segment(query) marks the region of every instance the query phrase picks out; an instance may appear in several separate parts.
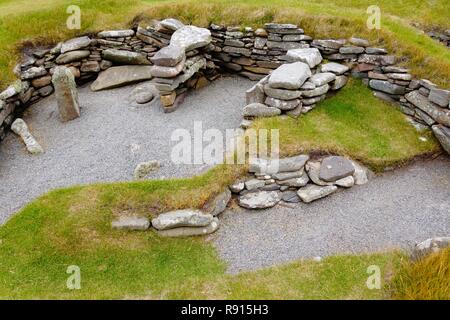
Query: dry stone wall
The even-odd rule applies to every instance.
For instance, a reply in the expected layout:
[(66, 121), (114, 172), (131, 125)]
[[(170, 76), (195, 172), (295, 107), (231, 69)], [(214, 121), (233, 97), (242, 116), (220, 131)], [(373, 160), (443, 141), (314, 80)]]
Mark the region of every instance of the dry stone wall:
[[(180, 59), (185, 62), (181, 69), (176, 52), (169, 52), (174, 55), (173, 62), (154, 58), (161, 48), (168, 47), (175, 32), (182, 27), (197, 28), (192, 26), (186, 26), (174, 19), (167, 19), (150, 26), (139, 26), (133, 29), (104, 31), (94, 35), (85, 35), (59, 44), (52, 48), (36, 48), (26, 50), (22, 62), (14, 69), (19, 79), (0, 94), (0, 141), (4, 138), (7, 130), (18, 114), (28, 106), (53, 93), (52, 75), (56, 67), (63, 65), (70, 69), (78, 83), (104, 79), (116, 80), (122, 78), (121, 83), (109, 87), (151, 79), (151, 70), (158, 66), (165, 68), (180, 67), (174, 78), (167, 74), (152, 80), (160, 91), (161, 100), (168, 111), (172, 111), (177, 104), (177, 99), (183, 95), (187, 88), (203, 86), (217, 78), (222, 71), (233, 72), (253, 80), (260, 80), (285, 63), (290, 63), (298, 50), (316, 48), (324, 59), (344, 65), (347, 70), (341, 75), (359, 78), (374, 91), (374, 95), (381, 99), (399, 104), (401, 109), (415, 125), (431, 127), (446, 151), (450, 153), (450, 91), (442, 88), (425, 79), (414, 79), (407, 69), (397, 65), (398, 59), (383, 48), (371, 47), (367, 40), (358, 38), (342, 39), (314, 39), (296, 25), (270, 23), (259, 29), (221, 26), (212, 24), (209, 28), (211, 38), (194, 48), (183, 42), (187, 35), (180, 31), (176, 41), (186, 49)], [(313, 55), (302, 60), (311, 67), (313, 77), (316, 71), (312, 65), (318, 64)], [(141, 78), (135, 79), (129, 74), (138, 74)], [(134, 72), (128, 73), (126, 69), (132, 67)], [(93, 88), (108, 88), (108, 86), (93, 86)], [(110, 70), (112, 77), (105, 73)], [(328, 72), (322, 68), (321, 73)]]

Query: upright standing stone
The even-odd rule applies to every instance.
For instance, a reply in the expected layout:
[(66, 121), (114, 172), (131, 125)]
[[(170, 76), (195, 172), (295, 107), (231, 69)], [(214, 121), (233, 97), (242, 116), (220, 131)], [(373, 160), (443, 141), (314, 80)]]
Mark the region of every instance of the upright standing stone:
[(55, 70), (52, 78), (52, 82), (55, 88), (55, 92), (59, 111), (62, 121), (66, 122), (74, 119), (80, 117), (80, 110), (77, 90), (74, 76), (70, 69), (62, 66), (55, 68)]

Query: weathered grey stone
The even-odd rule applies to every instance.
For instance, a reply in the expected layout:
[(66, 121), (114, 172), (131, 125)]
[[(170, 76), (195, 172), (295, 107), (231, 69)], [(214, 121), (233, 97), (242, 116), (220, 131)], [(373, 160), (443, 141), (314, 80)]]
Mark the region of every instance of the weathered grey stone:
[(169, 67), (157, 65), (153, 65), (151, 68), (151, 73), (154, 77), (167, 78), (172, 78), (180, 74), (183, 69), (185, 65), (185, 58), (183, 58), (177, 65), (173, 67)]
[(232, 46), (224, 46), (223, 48), (223, 52), (230, 53), (240, 54), (246, 56), (246, 57), (250, 57), (251, 55), (251, 50), (247, 48), (240, 48)]
[(317, 73), (311, 76), (312, 77), (308, 80), (311, 81), (317, 87), (323, 86), (323, 85), (328, 83), (336, 79), (336, 75), (333, 73), (329, 72), (326, 72), (322, 73)]
[(331, 39), (315, 39), (314, 41), (313, 39), (312, 46), (314, 47), (316, 46), (331, 49), (338, 50), (344, 45), (346, 41), (343, 39), (337, 39), (339, 40)]
[(299, 155), (297, 156), (278, 159), (261, 159), (263, 158), (253, 159), (250, 163), (249, 172), (260, 174), (272, 174), (286, 172), (296, 172), (302, 170), (309, 158), (309, 155)]
[(212, 222), (214, 218), (211, 214), (206, 214), (198, 210), (185, 209), (187, 210), (177, 210), (164, 213), (160, 214), (157, 218), (152, 219), (152, 225), (155, 229), (160, 230), (164, 230), (176, 228), (181, 227), (203, 227), (208, 225)]
[(291, 187), (296, 187), (296, 188), (305, 186), (309, 182), (309, 178), (306, 172), (304, 172), (301, 177), (284, 180), (277, 181), (276, 180), (277, 184)]
[(448, 107), (450, 102), (450, 90), (445, 90), (436, 88), (432, 88), (430, 91), (429, 97), (428, 97), (431, 102), (433, 102), (442, 107)]
[(123, 50), (113, 49), (107, 49), (102, 51), (102, 58), (119, 64), (132, 65), (151, 65), (150, 61), (147, 59), (146, 55), (140, 53)]
[(225, 39), (224, 44), (226, 46), (231, 46), (241, 48), (245, 46), (245, 43), (243, 41), (236, 39)]
[(338, 63), (333, 62), (329, 62), (331, 63), (328, 63), (321, 65), (321, 72), (329, 72), (333, 73), (337, 75), (341, 75), (348, 71), (349, 69), (350, 68), (346, 66)]
[(316, 200), (327, 196), (335, 192), (338, 188), (335, 186), (321, 186), (310, 184), (298, 190), (297, 193), (301, 200), (306, 203), (309, 203)]
[(29, 82), (17, 80), (12, 85), (8, 86), (5, 90), (0, 93), (0, 100), (6, 100), (28, 89), (29, 85), (25, 85)]
[(364, 52), (365, 51), (364, 47), (354, 46), (345, 46), (347, 47), (342, 47), (339, 49), (339, 53), (344, 54), (359, 54)]
[(80, 109), (78, 96), (78, 92), (76, 86), (75, 79), (73, 74), (68, 67), (60, 66), (55, 68), (52, 79), (53, 87), (54, 85), (55, 91), (56, 99), (61, 120), (65, 122), (78, 118), (80, 115)]
[(132, 102), (136, 102), (138, 104), (143, 104), (151, 102), (155, 97), (159, 95), (159, 91), (158, 90), (154, 85), (154, 84), (150, 82), (146, 82), (134, 88), (130, 94), (130, 99)]
[(243, 195), (239, 196), (238, 201), (239, 205), (245, 208), (252, 209), (260, 209), (269, 208), (275, 206), (281, 199), (279, 192), (275, 191), (260, 191), (256, 192), (250, 192)]
[(331, 86), (331, 90), (335, 91), (340, 89), (346, 85), (348, 81), (348, 77), (341, 75), (340, 76), (336, 76), (336, 78), (332, 85)]
[(265, 84), (264, 87), (264, 91), (267, 96), (278, 99), (283, 100), (290, 100), (297, 99), (302, 96), (302, 91), (298, 90), (294, 90), (278, 89), (272, 88), (269, 84)]
[(250, 191), (253, 190), (263, 187), (265, 184), (266, 183), (262, 180), (256, 179), (253, 179), (245, 181), (245, 185), (246, 189)]
[(297, 41), (311, 41), (312, 39), (312, 37), (302, 34), (287, 34), (282, 36), (282, 41), (290, 42)]
[(329, 182), (334, 182), (340, 179), (353, 175), (355, 169), (351, 161), (343, 157), (339, 156), (330, 156), (323, 159), (321, 165), (319, 174), (319, 178), (324, 181)]
[(353, 175), (354, 181), (356, 185), (363, 185), (367, 183), (368, 181), (368, 170), (364, 167), (355, 161), (351, 161), (352, 164), (355, 170), (355, 171)]
[(322, 59), (320, 52), (317, 48), (301, 48), (297, 49), (293, 49), (289, 50), (288, 51), (286, 55), (287, 60), (293, 62), (303, 62), (308, 64), (310, 68), (314, 68), (316, 66), (321, 63)]
[(71, 51), (66, 53), (59, 56), (55, 60), (57, 64), (67, 64), (73, 62), (80, 61), (90, 56), (90, 51), (88, 50), (78, 50), (76, 51)]
[(308, 80), (308, 81), (305, 82), (300, 89), (305, 90), (312, 90), (316, 88), (316, 85), (312, 82)]
[(314, 105), (319, 102), (324, 100), (326, 97), (326, 95), (324, 94), (322, 95), (310, 98), (303, 98), (302, 100), (302, 104), (306, 107), (313, 105)]
[(380, 65), (384, 66), (391, 65), (395, 64), (396, 60), (395, 56), (391, 55), (379, 55), (361, 54), (358, 59), (358, 62), (363, 63), (375, 65)]
[(412, 76), (411, 74), (403, 73), (387, 73), (386, 76), (391, 79), (404, 81), (408, 81), (412, 80)]
[(437, 122), (446, 126), (450, 127), (450, 110), (442, 108), (438, 106), (431, 102), (417, 91), (413, 91), (405, 95), (405, 97), (408, 101), (421, 110), (427, 113), (432, 118)]
[(206, 226), (202, 227), (180, 227), (171, 229), (163, 230), (157, 230), (157, 234), (162, 237), (183, 237), (198, 236), (207, 235), (213, 233), (218, 230), (220, 224), (218, 218), (214, 217), (211, 222), (211, 223)]
[(160, 66), (171, 67), (175, 66), (185, 58), (185, 53), (184, 48), (178, 47), (179, 46), (170, 45), (159, 50), (151, 59), (152, 62), (156, 65)]
[(126, 30), (111, 30), (99, 32), (97, 35), (100, 38), (122, 38), (134, 36), (135, 33), (134, 30), (128, 29)]
[(152, 78), (150, 66), (136, 66), (122, 66), (112, 67), (100, 73), (97, 79), (92, 83), (91, 88), (93, 91), (97, 91), (105, 89), (109, 89), (118, 87), (146, 80), (150, 80)]
[(355, 180), (353, 176), (349, 176), (335, 181), (335, 185), (342, 187), (349, 188), (355, 185)]
[(244, 107), (243, 112), (243, 116), (246, 117), (270, 117), (278, 115), (282, 112), (279, 108), (269, 107), (263, 104), (257, 103), (252, 103)]
[(392, 66), (385, 66), (383, 67), (382, 68), (383, 72), (388, 73), (409, 73), (409, 69), (403, 68), (404, 67)]
[(264, 103), (265, 99), (264, 87), (262, 83), (260, 82), (256, 84), (253, 87), (246, 91), (246, 102), (247, 104), (256, 103)]
[(436, 238), (431, 238), (417, 244), (414, 249), (412, 255), (412, 259), (416, 261), (425, 257), (433, 253), (439, 252), (441, 250), (450, 246), (450, 237), (434, 237)]
[(260, 37), (256, 37), (254, 43), (254, 47), (257, 49), (263, 49), (265, 46), (267, 42), (267, 38)]
[(202, 47), (203, 47), (211, 43), (212, 38), (211, 37), (211, 32), (207, 29), (194, 26), (183, 26), (175, 31), (172, 36), (170, 42), (171, 45), (176, 45), (180, 47), (184, 48), (185, 51), (188, 51)]
[(35, 139), (30, 132), (27, 125), (23, 119), (19, 118), (17, 118), (12, 124), (11, 126), (11, 130), (21, 138), (25, 145), (28, 152), (32, 154), (39, 154), (44, 152), (43, 148), (40, 145)]
[(324, 85), (319, 87), (318, 87), (312, 90), (308, 90), (302, 91), (302, 96), (308, 98), (320, 96), (325, 94), (330, 88), (331, 87), (327, 84)]
[(46, 75), (47, 73), (46, 69), (43, 67), (32, 67), (22, 73), (21, 75), (21, 79), (26, 80), (32, 79)]
[(167, 18), (163, 20), (158, 23), (164, 28), (175, 31), (185, 26), (184, 25), (181, 21), (173, 18)]
[(401, 95), (405, 93), (405, 87), (394, 84), (387, 81), (373, 79), (369, 81), (369, 86), (372, 88), (386, 93), (393, 94)]
[(149, 174), (150, 173), (160, 168), (160, 164), (159, 161), (155, 160), (149, 160), (151, 161), (143, 162), (139, 163), (136, 167), (134, 171), (134, 179), (138, 180), (143, 178)]
[(213, 215), (211, 216), (216, 216), (223, 212), (226, 208), (232, 196), (230, 191), (228, 188), (215, 197), (205, 205), (204, 210), (207, 213)]
[(382, 55), (387, 54), (387, 50), (383, 48), (367, 47), (365, 50), (367, 54), (380, 55)]
[(266, 44), (268, 49), (270, 50), (274, 50), (287, 51), (293, 49), (304, 48), (308, 48), (309, 46), (308, 44), (304, 44), (299, 42), (290, 42), (272, 41), (268, 40)]
[(245, 183), (243, 182), (236, 182), (229, 186), (230, 191), (233, 193), (238, 193), (245, 189)]
[(73, 51), (88, 47), (91, 43), (91, 39), (87, 36), (83, 36), (83, 37), (74, 38), (62, 43), (60, 51), (63, 54), (70, 51)]
[(150, 226), (150, 222), (148, 218), (144, 217), (121, 217), (116, 220), (112, 221), (111, 225), (113, 229), (123, 230), (138, 231), (143, 231), (147, 230)]
[(312, 181), (314, 184), (322, 186), (333, 185), (333, 183), (324, 181), (319, 178), (319, 175), (321, 164), (319, 161), (308, 161), (305, 166), (305, 168), (307, 172), (309, 177)]
[(304, 169), (300, 169), (302, 170), (287, 172), (283, 172), (272, 174), (272, 176), (271, 177), (276, 180), (286, 180), (296, 178), (301, 178), (304, 173)]
[(449, 154), (450, 154), (450, 128), (446, 127), (442, 125), (433, 125), (432, 128), (434, 134), (439, 141), (445, 151)]
[(434, 88), (438, 88), (436, 87), (438, 86), (429, 80), (425, 79), (421, 79), (419, 82), (421, 86), (425, 87), (426, 89), (430, 90)]
[(349, 41), (350, 43), (356, 46), (367, 47), (370, 45), (368, 40), (360, 38), (353, 37), (349, 39)]
[(265, 98), (265, 104), (271, 107), (273, 107), (286, 111), (294, 109), (301, 103), (301, 100), (297, 99), (291, 100), (285, 101), (287, 100), (282, 100), (270, 97)]
[(268, 83), (271, 88), (287, 89), (294, 90), (299, 89), (307, 79), (311, 76), (311, 72), (309, 66), (302, 62), (294, 62), (296, 63), (285, 64), (273, 71), (269, 78), (269, 82)]
[(286, 202), (292, 203), (296, 203), (300, 202), (300, 197), (299, 199), (298, 195), (296, 191), (287, 190), (289, 191), (284, 191), (282, 194), (282, 200)]

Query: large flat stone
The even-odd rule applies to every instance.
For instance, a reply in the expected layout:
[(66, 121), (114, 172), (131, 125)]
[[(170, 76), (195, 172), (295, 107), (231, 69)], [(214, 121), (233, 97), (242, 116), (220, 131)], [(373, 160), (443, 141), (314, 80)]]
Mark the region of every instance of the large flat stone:
[(374, 89), (380, 91), (390, 94), (392, 94), (401, 95), (405, 93), (405, 87), (393, 83), (387, 82), (389, 81), (379, 80), (374, 79), (369, 81), (369, 86)]
[(322, 62), (322, 57), (319, 50), (316, 48), (300, 48), (298, 49), (294, 49), (288, 50), (287, 54), (286, 55), (287, 60), (293, 62), (303, 62), (308, 64), (310, 68), (313, 68)]
[(432, 88), (430, 91), (429, 97), (428, 97), (430, 101), (435, 103), (440, 106), (445, 108), (449, 106), (450, 98), (450, 90), (445, 90), (436, 88)]
[(265, 98), (265, 104), (271, 107), (273, 107), (286, 111), (295, 109), (295, 108), (301, 104), (301, 100), (299, 99), (290, 100), (286, 101), (287, 100), (282, 100), (270, 97)]
[(163, 230), (157, 230), (157, 234), (162, 237), (181, 237), (200, 236), (207, 235), (213, 233), (218, 230), (220, 224), (218, 218), (214, 217), (210, 224), (206, 226), (202, 227), (180, 227), (171, 229)]
[(185, 63), (185, 59), (183, 58), (177, 65), (172, 67), (157, 65), (153, 65), (151, 68), (151, 72), (154, 77), (168, 78), (172, 78), (177, 76), (183, 70)]
[(300, 98), (302, 94), (302, 91), (298, 90), (294, 90), (280, 89), (272, 88), (269, 84), (265, 84), (264, 87), (264, 92), (267, 96), (278, 99), (285, 100), (292, 100)]
[(349, 67), (338, 63), (333, 62), (329, 62), (331, 63), (328, 63), (321, 65), (321, 72), (329, 72), (333, 73), (337, 75), (341, 75), (348, 71), (349, 69)]
[(55, 60), (57, 64), (67, 64), (72, 62), (79, 61), (86, 58), (90, 56), (90, 51), (88, 50), (78, 50), (76, 51), (71, 51), (63, 54), (59, 56)]
[(55, 68), (52, 80), (55, 89), (55, 93), (59, 112), (61, 120), (65, 122), (72, 120), (80, 116), (80, 110), (77, 87), (76, 88), (75, 78), (73, 74), (69, 68), (63, 66), (59, 66)]
[(328, 92), (330, 88), (331, 87), (327, 84), (325, 84), (312, 90), (308, 90), (302, 91), (302, 96), (308, 98), (316, 97), (321, 96)]
[(405, 95), (406, 99), (415, 106), (426, 113), (437, 122), (446, 126), (450, 128), (450, 110), (442, 108), (431, 102), (425, 97), (417, 91), (413, 91)]
[(134, 30), (130, 29), (125, 29), (127, 30), (109, 30), (100, 32), (96, 35), (100, 38), (117, 38), (130, 37), (134, 35), (135, 34)]
[(322, 73), (317, 73), (310, 77), (309, 81), (311, 81), (315, 86), (319, 87), (330, 82), (335, 80), (336, 79), (336, 75), (333, 73), (329, 72), (326, 72)]
[(252, 209), (260, 209), (269, 208), (275, 206), (281, 199), (281, 195), (276, 191), (260, 191), (256, 192), (251, 192), (244, 195), (239, 196), (238, 201), (239, 205), (245, 208)]
[(73, 51), (88, 47), (91, 43), (91, 39), (87, 36), (83, 36), (83, 37), (74, 38), (67, 41), (62, 44), (61, 48), (61, 52), (62, 54), (70, 51)]
[(155, 229), (160, 230), (164, 230), (176, 228), (181, 227), (203, 227), (209, 225), (213, 220), (213, 216), (210, 214), (206, 214), (198, 210), (193, 210), (187, 209), (185, 210), (179, 210), (163, 213), (158, 216), (152, 220), (152, 225)]
[(309, 155), (299, 155), (297, 156), (278, 159), (261, 159), (263, 158), (253, 159), (250, 164), (249, 172), (261, 174), (272, 174), (286, 172), (296, 172), (303, 169), (305, 165), (309, 158)]
[(91, 88), (93, 91), (97, 91), (105, 89), (109, 89), (118, 87), (142, 81), (146, 80), (150, 80), (152, 78), (150, 66), (119, 66), (115, 67), (112, 67), (100, 73), (97, 79), (92, 83)]
[(307, 79), (311, 76), (311, 72), (309, 66), (302, 62), (294, 62), (296, 63), (285, 64), (274, 70), (270, 76), (268, 84), (272, 88), (286, 89), (295, 90), (300, 88)]
[(277, 108), (271, 107), (269, 107), (263, 104), (259, 103), (252, 103), (244, 107), (243, 112), (243, 116), (246, 117), (270, 117), (275, 116), (281, 114), (281, 110)]
[(180, 62), (182, 61), (185, 56), (185, 53), (183, 48), (176, 46), (171, 45), (173, 46), (168, 46), (161, 49), (151, 58), (151, 61), (156, 65), (160, 66), (171, 67), (175, 66)]

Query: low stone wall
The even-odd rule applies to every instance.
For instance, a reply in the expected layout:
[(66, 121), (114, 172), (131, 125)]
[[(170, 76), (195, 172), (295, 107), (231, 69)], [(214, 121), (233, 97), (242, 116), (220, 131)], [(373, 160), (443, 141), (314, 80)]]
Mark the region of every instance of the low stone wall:
[[(169, 78), (163, 79), (154, 84), (166, 87), (176, 83), (170, 90), (159, 88), (166, 105), (169, 109), (176, 101), (176, 97), (184, 92), (189, 87), (197, 87), (215, 79), (220, 69), (235, 73), (258, 81), (289, 60), (287, 53), (290, 49), (307, 48), (317, 48), (325, 59), (345, 64), (349, 70), (346, 74), (359, 78), (374, 91), (374, 95), (385, 100), (398, 103), (403, 111), (413, 123), (419, 126), (431, 127), (446, 151), (450, 153), (450, 91), (439, 88), (428, 80), (414, 79), (409, 70), (396, 65), (398, 59), (383, 48), (371, 47), (367, 40), (357, 38), (345, 39), (315, 39), (305, 34), (303, 30), (296, 25), (270, 23), (259, 29), (218, 26), (213, 24), (209, 28), (211, 35), (211, 42), (200, 48), (186, 50), (185, 60), (205, 59), (201, 69), (195, 69), (193, 73), (179, 81)], [(53, 92), (51, 76), (55, 67), (61, 65), (69, 67), (75, 76), (78, 84), (96, 79), (98, 74), (114, 66), (121, 65), (152, 65), (151, 59), (160, 49), (169, 45), (178, 21), (167, 18), (164, 23), (127, 30), (106, 31), (69, 40), (52, 48), (37, 48), (27, 51), (21, 64), (14, 69), (20, 79), (0, 94), (0, 141), (4, 138), (7, 129), (20, 111)], [(190, 71), (186, 66), (178, 77), (182, 77)]]
[(427, 32), (427, 35), (436, 40), (440, 42), (444, 45), (448, 47), (450, 47), (450, 29), (449, 29), (442, 32), (433, 31)]

